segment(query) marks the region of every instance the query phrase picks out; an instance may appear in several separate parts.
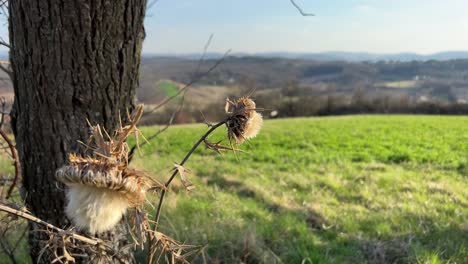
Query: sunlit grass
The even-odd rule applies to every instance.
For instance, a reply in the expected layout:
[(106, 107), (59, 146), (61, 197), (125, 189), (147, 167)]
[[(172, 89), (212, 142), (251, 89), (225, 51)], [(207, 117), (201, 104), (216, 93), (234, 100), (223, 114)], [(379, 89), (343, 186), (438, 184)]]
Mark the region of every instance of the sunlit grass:
[[(440, 263), (448, 261), (462, 263), (468, 260), (467, 216), (468, 212), (468, 169), (467, 162), (468, 144), (464, 143), (468, 136), (466, 117), (392, 116), (356, 116), (348, 117), (277, 120), (266, 122), (262, 133), (243, 147), (249, 153), (234, 155), (228, 152), (221, 156), (201, 147), (186, 165), (192, 172), (191, 179), (198, 188), (188, 194), (179, 188), (171, 194), (163, 210), (162, 230), (185, 242), (205, 246), (196, 260), (236, 262), (245, 259), (253, 262), (281, 260), (287, 263), (298, 263), (302, 261), (347, 263), (366, 262), (400, 262)], [(179, 161), (206, 127), (198, 125), (173, 127), (149, 146), (142, 147), (143, 156), (138, 158), (135, 164), (148, 170), (161, 180), (167, 178), (171, 164)], [(223, 130), (211, 137), (213, 141), (223, 138)], [(144, 133), (150, 135), (152, 128), (145, 128)]]
[[(468, 117), (416, 116), (351, 116), (347, 117), (308, 118), (267, 121), (258, 137), (241, 146), (248, 153), (225, 153), (221, 156), (201, 146), (184, 167), (191, 171), (189, 178), (197, 188), (187, 194), (177, 178), (164, 204), (160, 225), (161, 231), (185, 243), (199, 245), (202, 251), (194, 258), (193, 262), (253, 263), (468, 263)], [(208, 128), (203, 125), (184, 125), (172, 127), (149, 144), (142, 147), (132, 165), (148, 171), (156, 178), (163, 181), (169, 177), (173, 164), (179, 162), (194, 143)], [(215, 141), (223, 139), (225, 131), (221, 129), (209, 138)], [(155, 132), (157, 127), (141, 128), (146, 137)], [(0, 169), (5, 170), (8, 163), (1, 160)], [(156, 202), (156, 197), (149, 197), (150, 201)]]

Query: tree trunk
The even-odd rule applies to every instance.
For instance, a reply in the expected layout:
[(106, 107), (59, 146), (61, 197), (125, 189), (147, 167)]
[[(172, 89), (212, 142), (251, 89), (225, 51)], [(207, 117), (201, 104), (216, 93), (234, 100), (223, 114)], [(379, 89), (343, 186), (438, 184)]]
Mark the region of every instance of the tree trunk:
[[(64, 213), (65, 200), (63, 186), (56, 181), (54, 176), (57, 169), (66, 163), (67, 155), (71, 152), (83, 153), (84, 149), (77, 140), (85, 141), (89, 137), (86, 118), (93, 124), (99, 123), (105, 127), (107, 131), (113, 131), (118, 124), (119, 115), (124, 117), (134, 106), (135, 91), (138, 83), (141, 46), (144, 38), (143, 22), (145, 13), (146, 0), (14, 0), (9, 3), (9, 25), (11, 48), (10, 55), (13, 77), (15, 99), (12, 111), (12, 125), (22, 166), (23, 178), (21, 190), (27, 207), (34, 215), (59, 227), (71, 226)], [(125, 229), (121, 227), (102, 236), (111, 240), (116, 249), (120, 248), (127, 240)], [(30, 253), (33, 260), (37, 260), (39, 253), (43, 246), (39, 232), (30, 232)], [(125, 260), (131, 263), (132, 255), (128, 252)], [(92, 260), (94, 256), (90, 256), (85, 262)], [(50, 262), (43, 257), (43, 262)], [(31, 226), (33, 230), (40, 227)]]

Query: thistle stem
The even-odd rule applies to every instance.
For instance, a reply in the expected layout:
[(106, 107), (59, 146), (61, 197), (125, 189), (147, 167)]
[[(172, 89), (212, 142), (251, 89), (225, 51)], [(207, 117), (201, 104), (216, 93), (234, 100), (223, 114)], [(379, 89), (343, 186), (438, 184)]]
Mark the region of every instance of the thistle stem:
[[(218, 128), (226, 123), (230, 118), (222, 121), (216, 124), (211, 126), (209, 130), (194, 144), (190, 150), (183, 159), (179, 165), (183, 166), (200, 144), (213, 132)], [(161, 210), (165, 195), (168, 187), (178, 173), (178, 170), (174, 169), (174, 171), (171, 176), (165, 184), (165, 188), (162, 189), (160, 198), (155, 216), (155, 225), (153, 230), (156, 231), (158, 227)], [(149, 244), (149, 250), (150, 254), (149, 259), (150, 257), (149, 263), (152, 263), (153, 256), (152, 251), (152, 246), (154, 241), (154, 237), (150, 235)]]

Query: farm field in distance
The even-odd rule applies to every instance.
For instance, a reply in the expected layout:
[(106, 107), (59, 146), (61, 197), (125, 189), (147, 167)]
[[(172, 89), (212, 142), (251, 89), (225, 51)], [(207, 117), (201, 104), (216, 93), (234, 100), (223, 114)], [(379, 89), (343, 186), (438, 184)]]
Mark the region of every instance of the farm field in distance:
[[(191, 260), (196, 263), (238, 263), (242, 261), (252, 263), (468, 263), (468, 117), (442, 116), (364, 116), (353, 116), (267, 120), (259, 136), (238, 147), (246, 152), (235, 155), (228, 151), (220, 155), (201, 146), (184, 166), (192, 173), (187, 177), (196, 187), (188, 194), (180, 182), (180, 177), (176, 179), (164, 205), (160, 223), (160, 231), (184, 243), (200, 246), (202, 251)], [(208, 128), (204, 125), (178, 125), (168, 129), (149, 144), (143, 146), (133, 162), (133, 166), (147, 171), (161, 182), (170, 176), (172, 165), (180, 161), (193, 144)], [(225, 138), (225, 129), (220, 129), (208, 139), (214, 143)], [(142, 127), (142, 132), (147, 137), (157, 131), (159, 127)], [(0, 162), (2, 170), (8, 169), (5, 162)], [(149, 197), (149, 201), (156, 201), (156, 197)]]

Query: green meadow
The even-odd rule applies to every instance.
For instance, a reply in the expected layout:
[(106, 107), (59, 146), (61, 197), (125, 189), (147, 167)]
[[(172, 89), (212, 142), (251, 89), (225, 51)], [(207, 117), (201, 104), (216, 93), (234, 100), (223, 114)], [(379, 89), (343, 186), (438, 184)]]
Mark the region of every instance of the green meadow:
[[(188, 178), (196, 187), (187, 193), (179, 178), (174, 181), (163, 206), (160, 223), (160, 231), (184, 243), (198, 246), (198, 253), (189, 260), (198, 263), (464, 263), (468, 263), (468, 117), (416, 116), (356, 116), (267, 120), (257, 137), (239, 146), (244, 152), (225, 151), (221, 155), (200, 145), (185, 166), (190, 172)], [(169, 178), (174, 163), (178, 163), (198, 139), (208, 129), (206, 125), (182, 125), (171, 127), (148, 144), (142, 146), (132, 165), (145, 170), (162, 182)], [(213, 142), (221, 140), (228, 146), (225, 128), (221, 128), (208, 138)], [(141, 132), (148, 137), (160, 128), (144, 127)], [(148, 201), (156, 205), (157, 196), (149, 196)], [(0, 162), (0, 168), (6, 169), (5, 164)], [(143, 259), (141, 251), (136, 258)]]
[[(196, 188), (188, 193), (177, 180), (164, 205), (160, 227), (162, 231), (185, 243), (201, 246), (200, 253), (191, 260), (195, 262), (257, 263), (468, 263), (468, 117), (416, 116), (347, 116), (343, 117), (306, 118), (266, 121), (260, 135), (239, 147), (246, 153), (225, 152), (221, 155), (201, 146), (185, 166), (192, 172), (189, 178)], [(180, 161), (193, 144), (208, 128), (202, 125), (173, 126), (149, 145), (144, 146), (133, 165), (145, 169), (162, 181), (169, 177), (172, 164)], [(211, 135), (210, 141), (216, 142), (226, 138), (224, 128)], [(143, 128), (143, 133), (148, 136), (158, 128)]]

